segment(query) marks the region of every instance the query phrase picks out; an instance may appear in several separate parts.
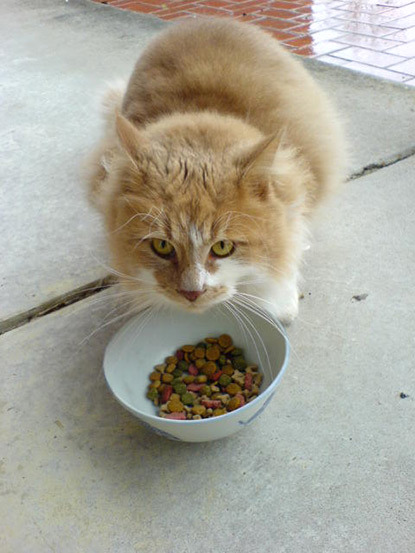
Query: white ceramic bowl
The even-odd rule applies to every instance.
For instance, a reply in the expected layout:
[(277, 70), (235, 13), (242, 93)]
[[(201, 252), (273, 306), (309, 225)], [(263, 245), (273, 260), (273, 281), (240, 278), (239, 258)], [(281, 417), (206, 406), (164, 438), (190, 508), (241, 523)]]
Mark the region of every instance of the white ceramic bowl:
[[(251, 423), (266, 407), (272, 398), (288, 362), (289, 356), (289, 344), (282, 326), (277, 321), (275, 326), (256, 315), (245, 311), (244, 316), (248, 318), (249, 324), (245, 321), (250, 331), (251, 335), (241, 328), (238, 322), (222, 309), (215, 308), (198, 316), (181, 312), (155, 315), (143, 326), (144, 315), (139, 315), (131, 320), (115, 334), (106, 349), (104, 360), (104, 372), (108, 385), (118, 401), (146, 426), (158, 434), (171, 439), (188, 442), (200, 442), (214, 440), (231, 435)], [(157, 416), (157, 408), (146, 397), (146, 392), (149, 382), (149, 376), (155, 365), (161, 363), (167, 355), (171, 355), (181, 346), (187, 343), (194, 344), (209, 336), (218, 336), (223, 333), (230, 334), (236, 345), (243, 348), (246, 359), (249, 363), (257, 363), (264, 376), (260, 394), (255, 400), (228, 414), (208, 419), (184, 421), (165, 419)]]

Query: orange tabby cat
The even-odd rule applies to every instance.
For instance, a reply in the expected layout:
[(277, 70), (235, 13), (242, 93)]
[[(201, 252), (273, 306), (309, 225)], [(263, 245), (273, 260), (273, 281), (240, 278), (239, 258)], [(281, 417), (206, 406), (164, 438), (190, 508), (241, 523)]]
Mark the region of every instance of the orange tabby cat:
[(123, 286), (135, 294), (140, 306), (178, 306), (199, 312), (226, 300), (256, 310), (261, 307), (282, 320), (291, 320), (298, 312), (298, 281), (301, 256), (306, 245), (307, 219), (312, 211), (344, 178), (344, 148), (341, 130), (330, 103), (303, 67), (268, 34), (249, 24), (215, 19), (187, 22), (170, 27), (153, 41), (140, 58), (125, 90), (110, 90), (106, 96), (107, 120), (105, 135), (90, 159), (89, 183), (92, 198), (105, 217), (113, 263)]

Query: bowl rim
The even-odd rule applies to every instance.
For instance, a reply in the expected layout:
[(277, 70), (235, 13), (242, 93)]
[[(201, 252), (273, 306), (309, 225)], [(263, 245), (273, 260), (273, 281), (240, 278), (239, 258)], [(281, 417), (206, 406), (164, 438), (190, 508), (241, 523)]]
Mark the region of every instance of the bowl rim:
[(272, 381), (269, 386), (252, 401), (233, 411), (220, 416), (197, 420), (182, 420), (168, 419), (154, 415), (148, 414), (141, 411), (119, 397), (114, 391), (108, 380), (105, 366), (108, 352), (110, 345), (116, 337), (135, 317), (133, 317), (115, 333), (106, 347), (103, 362), (103, 370), (105, 379), (108, 387), (115, 398), (120, 404), (133, 414), (137, 414), (148, 419), (164, 423), (171, 426), (188, 425), (212, 424), (220, 420), (238, 415), (248, 408), (260, 402), (265, 398), (269, 397), (278, 385), (288, 365), (290, 357), (290, 344), (284, 327), (281, 322), (269, 314), (272, 319), (277, 325), (279, 329), (285, 345), (285, 354), (283, 363), (277, 376)]

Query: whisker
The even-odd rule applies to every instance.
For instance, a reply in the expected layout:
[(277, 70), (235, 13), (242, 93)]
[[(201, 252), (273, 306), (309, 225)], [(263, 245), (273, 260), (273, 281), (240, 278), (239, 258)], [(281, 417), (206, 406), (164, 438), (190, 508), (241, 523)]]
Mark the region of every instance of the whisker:
[[(271, 363), (267, 349), (262, 338), (260, 334), (255, 327), (253, 323), (245, 313), (234, 305), (235, 309), (239, 311), (240, 315), (244, 318), (247, 324), (249, 324), (257, 336), (261, 344), (267, 360), (267, 365), (268, 375), (271, 381), (273, 380), (273, 376)], [(254, 339), (251, 332), (250, 333), (257, 351), (258, 356), (262, 363), (262, 358), (259, 352)], [(248, 331), (248, 326), (247, 329)]]
[(137, 306), (134, 307), (134, 308), (121, 315), (117, 316), (111, 320), (100, 326), (92, 332), (77, 345), (81, 346), (98, 332), (102, 330), (109, 325), (112, 324), (125, 317), (132, 314), (137, 311)]
[(239, 316), (234, 309), (234, 306), (231, 305), (229, 301), (225, 301), (224, 304), (225, 306), (233, 316), (238, 323), (239, 326), (244, 336), (244, 340), (247, 341), (247, 335), (245, 330), (245, 326)]
[(251, 294), (249, 294), (245, 292), (237, 292), (238, 297), (240, 295), (241, 295), (245, 297), (253, 298), (261, 301), (262, 302), (269, 304), (271, 306), (273, 306), (273, 303), (261, 297)]
[(299, 363), (303, 366), (301, 359), (293, 347), (291, 342), (286, 332), (279, 327), (275, 321), (266, 311), (262, 309), (256, 304), (250, 303), (246, 297), (243, 302), (242, 298), (237, 298), (233, 301), (240, 301), (246, 309), (251, 311), (255, 314), (262, 318), (271, 325), (286, 339), (289, 345), (291, 350), (296, 357)]

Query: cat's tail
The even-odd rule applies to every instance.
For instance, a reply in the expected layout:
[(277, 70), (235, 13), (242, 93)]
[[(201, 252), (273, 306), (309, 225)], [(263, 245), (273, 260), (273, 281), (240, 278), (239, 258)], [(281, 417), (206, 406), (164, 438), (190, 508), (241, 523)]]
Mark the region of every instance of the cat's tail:
[(113, 83), (109, 84), (101, 95), (100, 101), (101, 111), (101, 115), (104, 121), (104, 127), (102, 137), (91, 153), (84, 162), (82, 167), (83, 179), (87, 183), (88, 189), (88, 197), (92, 204), (101, 211), (103, 211), (105, 195), (108, 190), (108, 176), (110, 173), (110, 168), (118, 149), (118, 144), (115, 125), (117, 111), (121, 111), (122, 103), (126, 88), (126, 82), (120, 80)]

